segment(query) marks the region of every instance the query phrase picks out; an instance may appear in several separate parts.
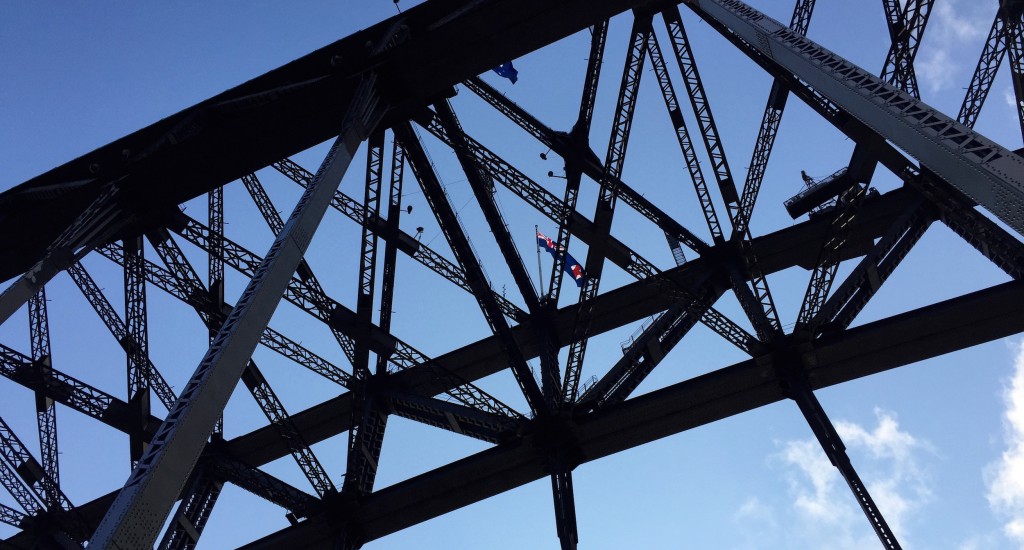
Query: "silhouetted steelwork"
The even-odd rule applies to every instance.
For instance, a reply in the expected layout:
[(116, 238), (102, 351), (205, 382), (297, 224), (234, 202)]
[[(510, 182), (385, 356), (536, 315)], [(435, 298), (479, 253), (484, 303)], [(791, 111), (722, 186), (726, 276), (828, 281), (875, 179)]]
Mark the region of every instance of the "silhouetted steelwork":
[[(882, 2), (892, 42), (878, 78), (806, 38), (815, 1), (798, 0), (788, 27), (737, 0), (688, 0), (682, 3), (772, 77), (773, 82), (742, 190), (737, 188), (679, 8), (656, 0), (493, 0), (466, 7), (453, 0), (432, 0), (91, 153), (0, 195), (0, 275), (13, 280), (0, 297), (0, 323), (28, 308), (30, 354), (0, 343), (0, 375), (34, 393), (41, 453), (38, 460), (0, 419), (0, 482), (22, 510), (0, 504), (0, 521), (22, 531), (5, 542), (18, 549), (38, 546), (147, 547), (156, 543), (168, 549), (196, 547), (227, 482), (283, 508), (291, 526), (253, 542), (246, 548), (351, 548), (535, 480), (551, 480), (556, 532), (563, 550), (580, 545), (572, 473), (580, 464), (775, 402), (793, 400), (886, 549), (900, 546), (813, 391), (1024, 331), (1024, 248), (1017, 234), (1024, 228), (1024, 160), (972, 130), (1004, 56), (1008, 58), (1024, 134), (1024, 28), (1021, 2), (1002, 2), (956, 121), (921, 102), (914, 62), (934, 1)], [(849, 164), (786, 203), (793, 217), (812, 215), (792, 227), (754, 238), (749, 225), (788, 96), (792, 95), (857, 144)], [(934, 221), (941, 221), (1014, 281), (847, 330)], [(710, 237), (697, 235), (621, 179), (645, 60), (648, 55)], [(474, 296), (490, 335), (435, 358), (425, 355), (392, 331), (399, 251)], [(578, 113), (569, 131), (557, 131), (475, 75), (579, 31), (589, 32), (589, 51)], [(60, 371), (52, 364), (45, 284), (66, 270), (127, 356), (127, 394), (124, 400)], [(122, 489), (75, 508), (60, 487), (56, 407), (59, 403), (126, 434), (133, 471)], [(449, 99), (463, 86), (536, 140), (564, 162), (565, 193), (555, 194), (466, 133)], [(482, 452), (382, 489), (373, 487), (390, 414), (494, 445)], [(148, 292), (156, 287), (194, 309), (210, 336), (209, 350), (179, 396), (149, 358)], [(560, 308), (564, 254), (533, 282), (497, 199), (499, 185), (557, 225), (555, 244), (567, 250), (573, 237), (588, 247), (579, 301)], [(414, 123), (453, 151), (517, 291), (515, 301), (496, 291)], [(327, 293), (304, 254), (329, 206), (356, 222), (360, 239), (355, 310)], [(742, 362), (641, 395), (632, 394), (699, 322), (751, 357)], [(251, 357), (258, 344), (337, 385), (340, 395), (292, 415)], [(610, 18), (628, 10), (633, 18), (604, 161), (590, 147)], [(276, 239), (263, 258), (227, 237), (223, 186), (239, 178)], [(330, 330), (350, 366), (339, 366), (267, 324), (280, 301), (287, 301)], [(665, 234), (675, 266), (661, 268), (610, 234), (619, 199)], [(401, 228), (405, 163), (409, 163), (455, 263)], [(766, 276), (797, 266), (812, 272), (794, 329), (785, 333)], [(262, 428), (225, 441), (221, 413), (239, 380), (252, 393), (268, 421)], [(588, 339), (642, 321), (608, 371), (580, 386)], [(123, 317), (79, 261), (93, 251), (123, 269)], [(271, 166), (304, 189), (288, 221), (283, 220), (255, 171)], [(477, 380), (510, 369), (530, 410), (522, 414), (476, 386)], [(347, 431), (345, 475), (330, 474), (310, 446)], [(368, 141), (366, 171), (359, 200), (336, 189), (362, 141)], [(312, 495), (264, 472), (261, 466), (290, 454), (313, 488)], [(288, 157), (334, 137), (333, 145), (315, 175)], [(672, 80), (681, 76), (704, 151), (696, 151)], [(599, 288), (606, 259), (637, 280), (613, 291)], [(903, 187), (880, 195), (868, 188), (877, 165), (897, 175)], [(584, 175), (597, 186), (597, 209), (591, 218), (576, 210)], [(249, 281), (236, 305), (224, 301), (227, 266)], [(714, 308), (731, 291), (755, 334)], [(172, 232), (208, 257), (205, 284)], [(182, 213), (179, 204), (206, 194), (207, 224)], [(651, 21), (662, 16), (676, 63), (667, 63)], [(709, 159), (719, 196), (705, 182), (701, 154)], [(150, 390), (169, 412), (162, 419), (150, 410)], [(733, 232), (727, 236), (714, 201), (726, 207)], [(841, 263), (852, 262), (847, 278), (836, 282)], [(147, 241), (164, 266), (146, 259)], [(527, 362), (539, 357), (539, 377)]]

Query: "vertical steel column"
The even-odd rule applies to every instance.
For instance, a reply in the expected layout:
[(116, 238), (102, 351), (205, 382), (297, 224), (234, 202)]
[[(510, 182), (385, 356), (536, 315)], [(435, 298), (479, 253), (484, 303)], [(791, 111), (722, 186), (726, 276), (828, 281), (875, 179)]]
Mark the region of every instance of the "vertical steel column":
[(881, 74), (882, 79), (895, 85), (917, 98), (921, 97), (913, 64), (934, 0), (914, 0), (907, 3), (904, 9), (894, 0), (883, 0), (892, 44), (886, 58)]
[[(404, 170), (404, 152), (397, 140), (393, 140), (392, 149), (392, 162), (390, 174), (390, 189), (387, 218), (387, 227), (381, 298), (381, 307), (379, 317), (379, 327), (386, 333), (390, 333), (391, 326), (397, 256), (399, 228)], [(389, 355), (384, 353), (377, 353), (376, 373), (380, 375), (386, 373)]]
[(364, 216), (361, 242), (356, 316), (357, 332), (354, 371), (354, 377), (359, 383), (352, 388), (354, 394), (351, 423), (349, 431), (346, 475), (342, 491), (363, 496), (372, 492), (387, 423), (388, 415), (380, 406), (380, 401), (368, 383), (371, 377), (369, 366), (369, 329), (371, 325), (377, 263), (377, 237), (375, 232), (371, 231), (372, 221), (379, 218), (380, 198), (384, 159), (384, 131), (378, 131), (370, 136), (367, 149), (366, 178), (364, 190), (363, 207)]
[(560, 542), (561, 550), (576, 550), (579, 539), (578, 535), (572, 478), (572, 471), (568, 469), (562, 469), (550, 475), (556, 518), (556, 529)]
[[(208, 282), (207, 287), (214, 304), (224, 304), (225, 284), (223, 235), (225, 228), (223, 187), (218, 187), (208, 193), (208, 224), (211, 229), (211, 249), (208, 255)], [(223, 414), (216, 423), (213, 433), (216, 438), (223, 439)], [(209, 334), (209, 339), (211, 346), (216, 336), (216, 330), (210, 329)]]
[[(68, 268), (67, 272), (90, 304), (107, 327), (109, 331), (127, 353), (136, 345), (129, 338), (127, 326), (117, 313), (89, 274), (80, 262)], [(167, 409), (171, 409), (177, 397), (166, 381), (147, 357), (147, 364), (150, 386)], [(142, 260), (144, 276), (149, 276), (146, 261)]]
[(356, 311), (358, 325), (356, 329), (359, 338), (355, 338), (355, 355), (354, 374), (358, 379), (365, 380), (370, 376), (369, 365), (368, 328), (372, 322), (372, 315), (377, 263), (377, 237), (375, 232), (371, 231), (371, 220), (379, 218), (380, 193), (383, 170), (384, 144), (384, 132), (380, 131), (370, 136), (368, 143), (363, 205), (364, 219), (360, 249), (359, 278)]
[[(557, 218), (558, 228), (556, 243), (568, 251), (572, 233), (570, 227), (576, 207), (583, 169), (579, 157), (590, 152), (589, 137), (607, 37), (608, 21), (603, 22), (591, 28), (592, 36), (579, 113), (570, 135), (570, 146), (574, 148), (576, 155), (566, 155), (564, 151), (559, 154), (563, 156), (565, 165), (566, 185), (561, 212)], [(564, 255), (555, 255), (549, 279), (549, 289), (545, 304), (548, 309), (557, 309), (563, 278)], [(575, 391), (571, 389), (578, 385), (578, 379), (573, 379), (573, 374), (566, 370), (562, 386), (565, 391), (563, 400), (571, 402), (575, 399)], [(557, 347), (556, 343), (548, 342), (548, 348)], [(538, 284), (544, 284), (542, 279)], [(547, 353), (553, 353), (550, 348)], [(552, 350), (557, 354), (557, 349)]]
[[(55, 403), (41, 387), (35, 393), (36, 412), (43, 469), (48, 480), (43, 486), (46, 507), (51, 510), (58, 507), (58, 495), (60, 482), (59, 469), (59, 458)], [(29, 314), (31, 349), (33, 362), (36, 373), (40, 380), (44, 381), (49, 378), (52, 365), (46, 294), (43, 286), (29, 301)]]
[(128, 343), (127, 354), (128, 386), (127, 401), (133, 412), (133, 428), (129, 435), (130, 460), (133, 469), (147, 447), (145, 431), (145, 427), (150, 415), (150, 371), (149, 367), (147, 314), (143, 238), (139, 236), (133, 239), (127, 239), (122, 242), (122, 249), (124, 260), (124, 287), (127, 339)]

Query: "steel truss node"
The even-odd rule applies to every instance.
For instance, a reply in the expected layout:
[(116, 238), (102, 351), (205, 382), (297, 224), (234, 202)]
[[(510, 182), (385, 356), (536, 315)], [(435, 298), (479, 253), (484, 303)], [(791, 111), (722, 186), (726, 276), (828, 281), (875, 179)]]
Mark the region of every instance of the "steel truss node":
[[(1022, 332), (1024, 299), (1024, 159), (973, 129), (1003, 60), (1007, 58), (1024, 130), (1023, 27), (1019, 3), (1002, 1), (957, 118), (920, 101), (926, 83), (914, 67), (934, 1), (880, 2), (891, 42), (876, 73), (832, 53), (810, 29), (815, 0), (797, 0), (787, 25), (738, 0), (485, 0), (430, 0), (76, 159), (0, 194), (0, 275), (8, 281), (0, 298), (0, 322), (11, 327), (28, 317), (28, 340), (0, 343), (0, 376), (34, 398), (39, 445), (2, 418), (15, 416), (9, 403), (0, 404), (0, 481), (10, 498), (0, 506), (0, 521), (18, 531), (0, 544), (3, 548), (194, 548), (232, 485), (280, 508), (289, 525), (253, 532), (245, 548), (354, 548), (545, 477), (551, 481), (555, 533), (563, 550), (591, 544), (578, 514), (579, 465), (783, 400), (793, 402), (885, 549), (901, 547), (815, 391)], [(858, 317), (932, 225), (943, 225), (1007, 276), (1004, 283), (865, 323)], [(777, 184), (768, 168), (787, 105), (797, 102), (855, 145), (849, 161), (799, 195), (798, 223), (764, 233), (754, 213), (783, 206), (758, 197)], [(540, 56), (579, 32), (587, 57), (569, 128), (554, 128), (501, 91), (490, 69), (525, 56)], [(58, 443), (59, 408), (71, 409), (128, 437), (127, 482), (88, 502), (69, 499)], [(102, 389), (74, 376), (64, 354), (45, 287), (72, 281), (124, 357), (124, 387)], [(749, 164), (742, 166), (722, 124), (729, 108), (702, 79), (706, 34), (740, 53), (768, 84), (746, 92), (766, 103)], [(475, 440), (486, 449), (382, 488), (377, 470), (398, 441), (392, 416)], [(680, 345), (701, 327), (739, 362), (637, 393), (661, 363), (687, 363)], [(181, 372), (158, 359), (167, 295), (200, 330), (198, 367)], [(676, 182), (652, 182), (626, 162), (656, 138), (678, 147)], [(635, 114), (649, 86), (662, 98), (671, 132), (655, 138), (633, 132)], [(229, 400), (240, 381), (267, 419), (256, 429), (232, 436)], [(512, 146), (488, 142), (485, 116), (549, 160), (548, 180)], [(456, 325), (416, 308), (404, 286), (435, 291), (458, 312)], [(531, 224), (550, 228), (554, 260), (533, 273)], [(281, 379), (278, 361), (312, 383), (323, 400), (295, 407), (295, 384)], [(613, 231), (613, 217), (659, 237), (657, 249)], [(256, 222), (232, 224), (234, 193), (243, 187)], [(428, 354), (441, 330), (474, 335), (439, 353)], [(311, 150), (325, 156), (314, 173), (292, 158)], [(609, 360), (601, 339), (634, 331)], [(269, 463), (288, 456), (294, 477), (270, 475)], [(332, 234), (338, 212), (356, 225), (344, 238)], [(777, 283), (783, 273), (807, 279), (804, 292)], [(578, 280), (565, 278), (570, 250), (580, 258)], [(338, 436), (346, 453), (340, 459), (323, 443)], [(102, 286), (112, 268), (123, 298)], [(335, 275), (348, 268), (356, 276), (340, 291)], [(201, 200), (205, 221), (183, 210)], [(270, 368), (255, 364), (263, 350), (273, 351)], [(669, 202), (653, 197), (672, 185)], [(673, 215), (687, 202), (695, 215)]]

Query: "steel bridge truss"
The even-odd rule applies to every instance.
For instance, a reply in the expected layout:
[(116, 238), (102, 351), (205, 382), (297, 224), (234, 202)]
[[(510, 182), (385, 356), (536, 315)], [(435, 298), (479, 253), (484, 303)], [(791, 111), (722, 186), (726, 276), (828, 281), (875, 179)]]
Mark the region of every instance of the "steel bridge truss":
[[(0, 296), (0, 322), (15, 323), (29, 311), (29, 349), (0, 344), (0, 375), (35, 395), (39, 454), (0, 417), (0, 481), (17, 506), (0, 505), (0, 521), (21, 530), (0, 545), (61, 548), (196, 547), (225, 484), (232, 484), (280, 507), (292, 525), (254, 541), (245, 548), (352, 548), (543, 477), (551, 480), (556, 531), (563, 550), (585, 543), (577, 528), (572, 472), (580, 464), (785, 399), (793, 400), (885, 548), (900, 544), (854, 467), (815, 390), (1024, 331), (1024, 245), (1024, 159), (972, 129), (1002, 61), (1008, 57), (1018, 106), (1024, 106), (1021, 4), (1002, 1), (958, 117), (952, 118), (922, 103), (914, 63), (933, 1), (881, 1), (892, 43), (878, 77), (807, 38), (815, 1), (798, 0), (788, 26), (737, 0), (568, 0), (488, 0), (466, 8), (454, 0), (432, 0), (0, 194), (0, 236), (7, 287)], [(792, 94), (857, 144), (849, 164), (836, 172), (834, 192), (815, 203), (813, 218), (755, 238), (750, 223), (787, 100)], [(934, 221), (945, 224), (1009, 276), (1010, 282), (850, 329), (858, 315)], [(679, 7), (709, 25), (774, 79), (745, 179), (734, 177)], [(590, 46), (578, 117), (571, 129), (554, 130), (476, 75), (578, 32), (589, 32)], [(657, 80), (690, 182), (704, 218), (687, 228), (623, 180), (630, 133), (641, 81)], [(418, 262), (473, 299), (486, 322), (486, 337), (432, 358), (392, 331), (399, 257)], [(125, 355), (126, 400), (76, 378), (53, 358), (45, 285), (66, 271)], [(73, 503), (61, 488), (57, 405), (74, 410), (127, 435), (131, 473), (125, 485), (94, 501)], [(489, 449), (383, 489), (374, 489), (389, 417), (393, 415), (482, 441)], [(458, 89), (469, 90), (564, 162), (564, 189), (549, 190), (468, 134), (450, 101)], [(207, 352), (183, 388), (172, 388), (150, 356), (151, 294), (157, 288), (194, 310), (209, 337)], [(564, 295), (563, 255), (536, 281), (516, 245), (498, 197), (512, 194), (557, 227), (555, 246), (588, 245), (579, 299)], [(332, 208), (359, 225), (358, 275), (353, 308), (329, 294), (304, 256), (323, 218)], [(750, 357), (738, 363), (635, 397), (634, 391), (699, 322)], [(480, 254), (427, 149), (426, 134), (455, 156), (496, 247), (515, 285), (511, 297), (495, 289)], [(333, 384), (338, 397), (291, 413), (251, 357), (259, 345)], [(223, 186), (240, 179), (275, 240), (261, 258), (228, 236)], [(632, 209), (665, 235), (675, 264), (660, 268), (611, 234), (615, 207)], [(280, 302), (287, 302), (328, 328), (347, 364), (338, 365), (269, 325)], [(604, 159), (591, 148), (591, 128), (606, 49), (626, 50)], [(647, 319), (611, 367), (588, 383), (581, 381), (589, 338)], [(765, 276), (798, 266), (811, 272), (794, 329), (785, 331)], [(223, 409), (240, 381), (267, 417), (266, 426), (228, 440), (223, 433)], [(402, 228), (403, 196), (418, 187), (448, 248), (439, 252)], [(298, 201), (283, 218), (256, 172), (270, 166), (301, 187)], [(123, 273), (123, 300), (109, 298), (80, 260), (90, 255), (106, 258)], [(522, 412), (478, 387), (477, 380), (505, 370), (516, 380)], [(330, 472), (311, 446), (347, 432), (345, 472)], [(290, 454), (310, 485), (297, 488), (265, 472), (261, 466)], [(366, 150), (366, 175), (354, 197), (337, 188), (360, 150)], [(328, 140), (331, 145), (317, 172), (310, 172), (288, 157)], [(868, 193), (876, 165), (894, 173), (903, 186), (880, 195)], [(628, 44), (613, 43), (608, 32), (611, 17), (633, 17)], [(597, 186), (596, 212), (590, 217), (576, 210), (582, 184)], [(600, 287), (610, 263), (635, 279), (611, 291)], [(746, 317), (735, 321), (714, 308), (724, 295), (734, 294)], [(206, 223), (187, 216), (178, 205), (206, 195)], [(226, 302), (224, 286), (232, 276), (248, 281), (236, 304)], [(206, 256), (206, 281), (190, 263), (196, 249)]]

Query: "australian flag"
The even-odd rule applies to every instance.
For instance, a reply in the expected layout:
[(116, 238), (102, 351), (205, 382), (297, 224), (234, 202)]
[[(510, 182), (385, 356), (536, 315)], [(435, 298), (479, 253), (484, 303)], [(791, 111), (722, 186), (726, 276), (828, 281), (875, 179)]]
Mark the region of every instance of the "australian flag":
[(518, 71), (514, 67), (511, 61), (502, 64), (492, 69), (498, 75), (511, 81), (512, 85), (516, 83), (518, 78)]
[(563, 270), (569, 274), (574, 280), (577, 287), (582, 287), (585, 280), (585, 274), (582, 267), (577, 260), (565, 251), (564, 247), (556, 244), (552, 239), (537, 231), (537, 238), (538, 244), (555, 258), (561, 253), (564, 257)]

